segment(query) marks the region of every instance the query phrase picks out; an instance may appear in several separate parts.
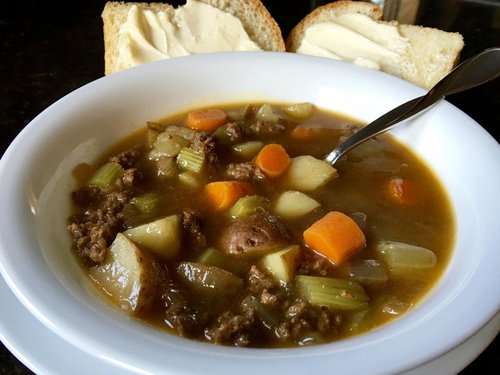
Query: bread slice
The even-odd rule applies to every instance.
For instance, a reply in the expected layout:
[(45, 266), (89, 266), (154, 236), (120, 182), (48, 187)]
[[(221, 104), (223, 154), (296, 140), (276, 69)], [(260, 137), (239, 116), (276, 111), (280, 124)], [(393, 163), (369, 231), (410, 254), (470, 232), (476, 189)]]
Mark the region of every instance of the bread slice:
[(239, 19), (242, 23), (245, 30), (251, 39), (259, 45), (263, 50), (285, 52), (285, 45), (280, 28), (278, 24), (260, 0), (198, 0), (231, 14)]
[(405, 69), (405, 74), (401, 77), (423, 87), (429, 89), (433, 86), (453, 69), (458, 63), (460, 59), (460, 53), (464, 46), (463, 38), (461, 34), (447, 32), (432, 28), (412, 25), (399, 25), (398, 28), (402, 36), (408, 38), (410, 42), (412, 55), (410, 57), (414, 63), (414, 69)]
[[(239, 19), (251, 40), (257, 44), (260, 48), (266, 51), (276, 51), (285, 52), (285, 46), (281, 31), (277, 23), (265, 7), (260, 0), (197, 0), (198, 1), (210, 5), (234, 16)], [(164, 3), (139, 3), (107, 2), (102, 13), (105, 52), (104, 56), (105, 64), (105, 75), (124, 69), (118, 47), (119, 31), (121, 26), (126, 22), (130, 8), (135, 5), (142, 10), (150, 10), (156, 13), (161, 11), (165, 12), (169, 16), (173, 16), (175, 9), (172, 5)]]
[(366, 2), (340, 1), (318, 7), (301, 20), (292, 30), (286, 40), (286, 48), (288, 52), (296, 52), (304, 38), (307, 29), (313, 25), (324, 22), (329, 22), (344, 14), (356, 13), (368, 16), (379, 23), (387, 25), (394, 25), (401, 36), (407, 39), (410, 47), (405, 49), (400, 59), (399, 72), (400, 77), (425, 88), (430, 88), (448, 73), (449, 73), (459, 60), (460, 53), (464, 45), (462, 36), (458, 33), (445, 32), (437, 29), (412, 25), (403, 25), (394, 21), (390, 22), (382, 22), (383, 10), (377, 6)]
[(317, 7), (303, 18), (290, 32), (286, 40), (286, 50), (289, 52), (295, 52), (304, 38), (305, 32), (308, 28), (314, 24), (331, 21), (340, 15), (348, 13), (357, 13), (365, 15), (375, 20), (381, 20), (383, 16), (383, 12), (381, 8), (373, 4), (364, 2), (342, 1), (338, 1), (334, 3), (330, 3)]
[(123, 69), (123, 63), (120, 58), (120, 54), (118, 48), (118, 44), (119, 32), (121, 25), (127, 21), (128, 11), (135, 4), (140, 10), (151, 10), (156, 13), (162, 11), (170, 15), (173, 15), (175, 9), (171, 5), (162, 3), (135, 3), (113, 2), (107, 2), (101, 15), (103, 22), (104, 50), (105, 75), (108, 75), (112, 73)]

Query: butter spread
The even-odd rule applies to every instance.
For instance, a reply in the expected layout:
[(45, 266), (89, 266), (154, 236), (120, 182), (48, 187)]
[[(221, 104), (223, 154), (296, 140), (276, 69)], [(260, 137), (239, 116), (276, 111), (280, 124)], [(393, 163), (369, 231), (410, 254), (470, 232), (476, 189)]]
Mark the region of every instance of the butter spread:
[(338, 60), (343, 60), (374, 69), (382, 70), (400, 76), (400, 65), (410, 46), (409, 40), (401, 36), (396, 26), (390, 23), (380, 23), (365, 15), (356, 13), (350, 13), (338, 16), (331, 21), (314, 24), (305, 30), (305, 34), (296, 52), (306, 54), (326, 57)]
[(141, 9), (135, 5), (131, 6), (128, 13), (126, 22), (120, 27), (118, 39), (118, 48), (121, 59), (119, 68), (123, 69), (151, 61), (197, 53), (231, 51), (254, 51), (261, 50), (257, 44), (251, 40), (237, 17), (211, 6), (195, 0), (187, 0), (186, 4), (168, 12), (163, 11), (157, 12)]

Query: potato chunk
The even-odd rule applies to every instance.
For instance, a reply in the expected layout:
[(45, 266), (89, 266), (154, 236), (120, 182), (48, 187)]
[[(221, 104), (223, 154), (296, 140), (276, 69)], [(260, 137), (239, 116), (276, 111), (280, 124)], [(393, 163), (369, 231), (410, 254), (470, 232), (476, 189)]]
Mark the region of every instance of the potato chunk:
[(296, 218), (305, 215), (309, 213), (321, 205), (318, 202), (304, 193), (296, 191), (286, 191), (281, 194), (278, 198), (275, 203), (274, 210), (275, 213), (282, 217), (289, 218)]
[(289, 166), (284, 176), (284, 181), (287, 186), (293, 189), (303, 191), (311, 191), (325, 184), (337, 175), (336, 169), (326, 162), (308, 155), (303, 155), (292, 158)]
[(177, 215), (171, 215), (146, 224), (141, 225), (137, 227), (129, 229), (123, 233), (134, 242), (160, 256), (166, 258), (173, 258), (177, 255), (180, 248), (180, 236), (181, 238), (179, 218)]
[(301, 255), (301, 248), (297, 245), (292, 245), (276, 252), (271, 253), (265, 256), (262, 260), (263, 265), (274, 277), (283, 282), (288, 283), (293, 280)]
[(90, 269), (89, 273), (91, 277), (110, 297), (113, 303), (128, 313), (135, 315), (147, 310), (153, 302), (160, 276), (159, 268), (155, 265), (154, 260), (138, 248), (134, 243), (121, 233), (118, 233), (115, 239), (109, 248), (104, 262)]

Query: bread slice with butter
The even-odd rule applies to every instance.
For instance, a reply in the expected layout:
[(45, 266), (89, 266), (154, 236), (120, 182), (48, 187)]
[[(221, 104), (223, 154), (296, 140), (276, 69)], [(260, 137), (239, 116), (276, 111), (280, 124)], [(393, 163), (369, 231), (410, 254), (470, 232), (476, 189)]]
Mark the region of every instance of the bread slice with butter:
[(458, 33), (451, 33), (432, 28), (381, 21), (383, 12), (378, 6), (365, 2), (339, 1), (318, 7), (301, 20), (292, 30), (286, 40), (286, 51), (333, 58), (348, 61), (387, 72), (426, 88), (430, 88), (451, 71), (458, 61), (464, 44), (462, 36)]
[(260, 0), (187, 0), (186, 4), (177, 8), (165, 3), (136, 3), (108, 2), (102, 12), (105, 52), (105, 75), (147, 62), (196, 53), (226, 51), (250, 51), (254, 50), (277, 51), (286, 51), (280, 28)]

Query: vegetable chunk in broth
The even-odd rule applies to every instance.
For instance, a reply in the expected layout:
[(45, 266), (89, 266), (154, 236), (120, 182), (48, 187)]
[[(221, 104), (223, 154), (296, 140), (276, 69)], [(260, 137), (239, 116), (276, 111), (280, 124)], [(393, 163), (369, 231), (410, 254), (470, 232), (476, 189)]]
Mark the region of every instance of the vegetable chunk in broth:
[(317, 108), (309, 103), (285, 104), (253, 103), (205, 108), (175, 115), (158, 122), (148, 122), (143, 130), (128, 137), (115, 146), (94, 165), (79, 165), (74, 171), (80, 186), (72, 195), (74, 211), (67, 226), (73, 237), (73, 249), (85, 271), (105, 298), (128, 314), (181, 336), (217, 344), (256, 347), (286, 347), (327, 343), (375, 329), (410, 311), (438, 281), (449, 261), (454, 239), (454, 217), (446, 194), (434, 175), (415, 155), (388, 135), (382, 135), (353, 149), (334, 168), (322, 160), (333, 147), (362, 126), (354, 121)]

